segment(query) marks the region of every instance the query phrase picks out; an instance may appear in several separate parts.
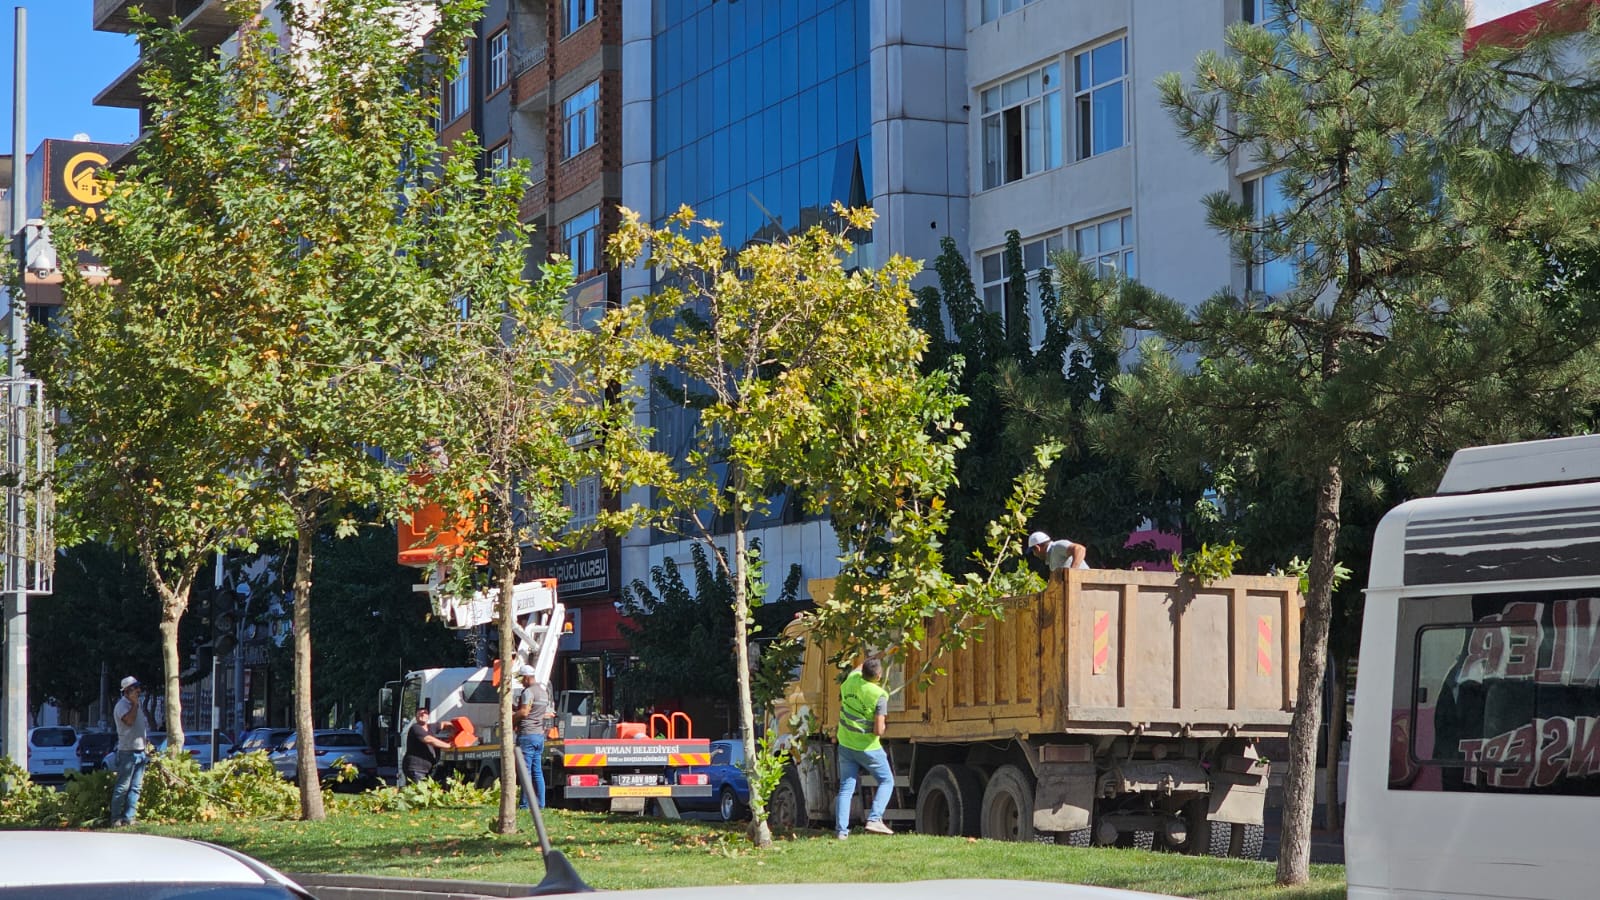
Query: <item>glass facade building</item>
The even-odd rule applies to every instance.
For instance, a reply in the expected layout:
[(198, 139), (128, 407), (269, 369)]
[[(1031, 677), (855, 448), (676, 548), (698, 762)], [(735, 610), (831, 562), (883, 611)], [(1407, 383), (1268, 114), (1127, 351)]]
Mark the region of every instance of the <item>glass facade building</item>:
[(835, 200), (858, 206), (872, 202), (868, 0), (656, 0), (653, 24), (653, 157), (651, 217), (658, 222), (684, 204), (724, 224), (723, 237), (731, 247), (777, 235), (777, 226), (790, 233), (820, 220)]

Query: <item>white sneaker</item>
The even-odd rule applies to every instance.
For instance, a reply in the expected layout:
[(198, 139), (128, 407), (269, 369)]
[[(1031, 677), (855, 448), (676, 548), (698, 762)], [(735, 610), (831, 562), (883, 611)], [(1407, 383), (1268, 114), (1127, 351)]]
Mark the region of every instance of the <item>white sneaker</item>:
[(835, 837), (839, 840), (846, 840), (849, 836), (849, 832), (837, 832)]
[(864, 828), (866, 832), (885, 835), (893, 835), (895, 832), (881, 820), (872, 820), (865, 823)]

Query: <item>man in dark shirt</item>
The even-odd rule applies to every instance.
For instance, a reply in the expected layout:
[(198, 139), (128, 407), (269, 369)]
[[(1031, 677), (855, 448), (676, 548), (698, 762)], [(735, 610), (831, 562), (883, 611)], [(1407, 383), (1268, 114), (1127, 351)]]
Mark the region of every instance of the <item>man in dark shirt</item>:
[(430, 710), (424, 706), (417, 710), (415, 720), (408, 730), (401, 767), (405, 782), (428, 780), (432, 769), (439, 759), (439, 750), (451, 747), (450, 743), (437, 736), (435, 729), (430, 723)]

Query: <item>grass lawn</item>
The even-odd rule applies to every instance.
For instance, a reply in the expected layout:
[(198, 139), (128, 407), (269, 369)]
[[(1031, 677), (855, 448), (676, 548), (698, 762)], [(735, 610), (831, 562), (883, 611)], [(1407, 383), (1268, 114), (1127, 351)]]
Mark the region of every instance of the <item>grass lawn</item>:
[[(1101, 848), (1085, 849), (908, 834), (885, 837), (856, 833), (842, 843), (826, 831), (780, 837), (768, 851), (756, 850), (745, 840), (741, 826), (553, 810), (546, 813), (553, 846), (564, 852), (587, 883), (599, 889), (758, 883), (895, 881), (978, 877), (1083, 883), (1191, 897), (1220, 898), (1340, 898), (1345, 894), (1342, 866), (1313, 866), (1311, 886), (1290, 891), (1273, 886), (1274, 864)], [(140, 824), (137, 830), (203, 839), (234, 847), (287, 872), (341, 873), (534, 884), (543, 877), (543, 865), (529, 819), (522, 817), (516, 835), (495, 835), (488, 829), (495, 810), (480, 808), (375, 814), (332, 811), (327, 822), (224, 822), (178, 825)], [(871, 865), (863, 868), (862, 843), (872, 845)]]

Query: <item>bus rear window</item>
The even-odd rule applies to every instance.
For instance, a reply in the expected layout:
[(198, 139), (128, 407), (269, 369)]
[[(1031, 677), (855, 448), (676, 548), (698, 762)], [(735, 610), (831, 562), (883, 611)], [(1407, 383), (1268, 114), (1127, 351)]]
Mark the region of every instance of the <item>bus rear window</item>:
[(1416, 790), (1600, 794), (1600, 593), (1592, 590), (1485, 594), (1402, 600), (1398, 643), (1390, 754), (1390, 788)]

